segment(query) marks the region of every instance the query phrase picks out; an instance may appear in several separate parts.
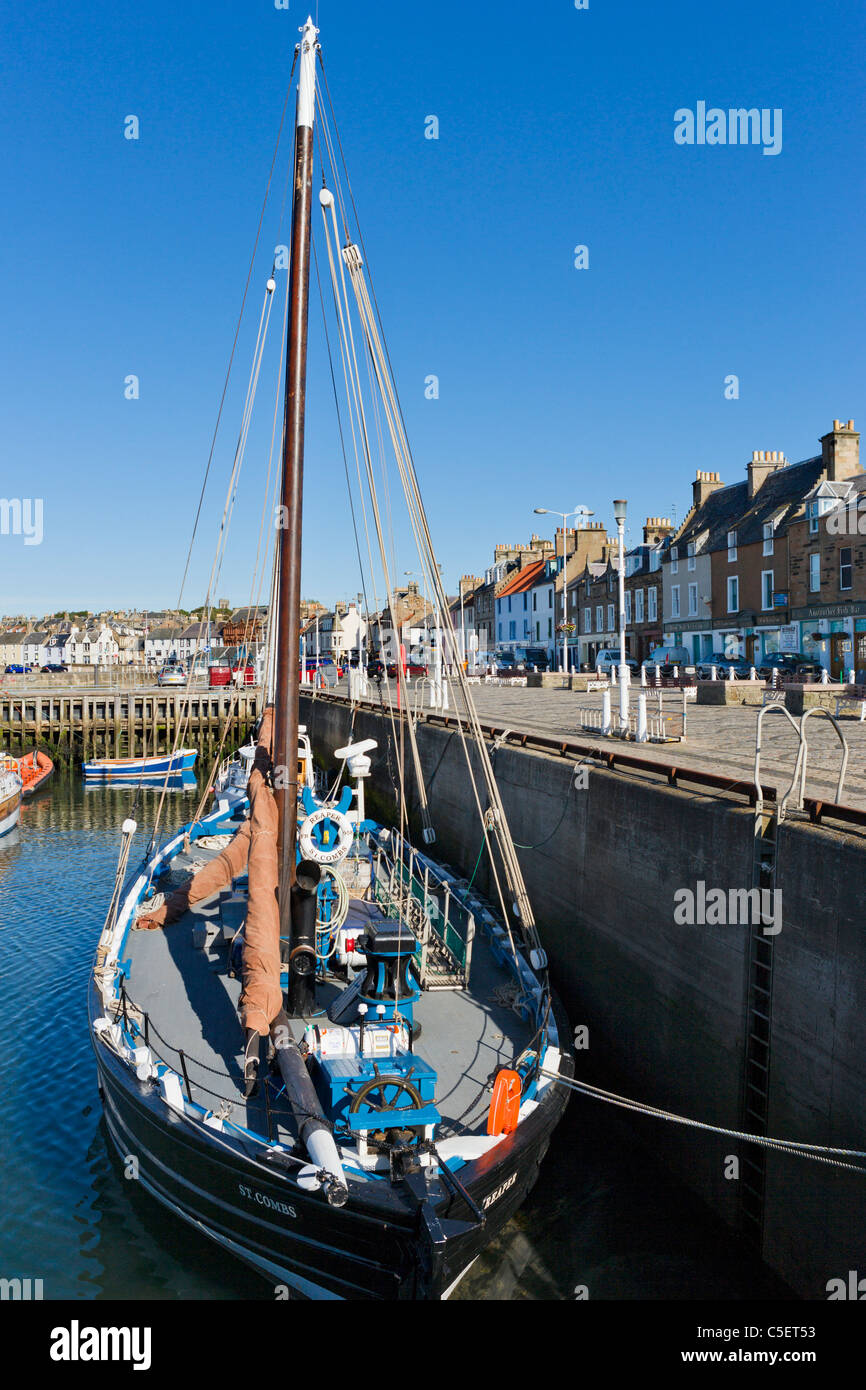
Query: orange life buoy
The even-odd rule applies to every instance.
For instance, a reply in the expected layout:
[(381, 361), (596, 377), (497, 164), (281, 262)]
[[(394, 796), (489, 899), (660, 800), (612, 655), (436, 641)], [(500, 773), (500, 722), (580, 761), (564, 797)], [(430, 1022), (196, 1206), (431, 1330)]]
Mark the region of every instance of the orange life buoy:
[(510, 1134), (517, 1128), (522, 1088), (521, 1078), (517, 1072), (509, 1069), (501, 1069), (497, 1075), (493, 1088), (493, 1092), (488, 1116), (487, 1131), (488, 1135)]

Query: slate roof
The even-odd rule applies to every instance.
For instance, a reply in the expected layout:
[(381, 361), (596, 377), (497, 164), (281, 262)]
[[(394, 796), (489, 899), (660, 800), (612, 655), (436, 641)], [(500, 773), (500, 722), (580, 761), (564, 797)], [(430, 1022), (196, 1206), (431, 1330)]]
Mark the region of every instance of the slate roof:
[(738, 547), (763, 540), (763, 524), (778, 516), (776, 534), (782, 535), (801, 507), (805, 496), (819, 480), (824, 466), (820, 455), (797, 464), (779, 467), (770, 474), (749, 502), (747, 480), (718, 489), (707, 498), (702, 506), (677, 535), (674, 542), (683, 558), (689, 542), (708, 532), (706, 544), (702, 547), (703, 553), (727, 549), (727, 532), (736, 530)]

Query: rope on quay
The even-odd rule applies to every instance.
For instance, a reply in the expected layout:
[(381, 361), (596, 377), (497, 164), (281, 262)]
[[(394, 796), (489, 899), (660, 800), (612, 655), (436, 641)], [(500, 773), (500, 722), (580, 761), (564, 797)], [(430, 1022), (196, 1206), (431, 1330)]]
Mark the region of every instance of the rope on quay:
[(844, 1157), (866, 1159), (866, 1151), (816, 1145), (792, 1140), (772, 1138), (713, 1125), (657, 1108), (575, 1079), (563, 1079), (560, 1074), (542, 1068), (539, 1073), (580, 1094), (645, 1115), (747, 1142), (839, 1168), (866, 1174), (866, 1166), (843, 1162), (827, 1155), (840, 1155)]

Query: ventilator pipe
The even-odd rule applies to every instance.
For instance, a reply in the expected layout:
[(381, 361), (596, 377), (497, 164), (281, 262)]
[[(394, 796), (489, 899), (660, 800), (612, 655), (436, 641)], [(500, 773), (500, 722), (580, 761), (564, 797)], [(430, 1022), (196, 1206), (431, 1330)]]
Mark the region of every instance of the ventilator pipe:
[(325, 1194), (330, 1205), (340, 1207), (346, 1203), (348, 1196), (345, 1176), (336, 1144), (285, 1013), (281, 1012), (272, 1026), (271, 1033), (276, 1059), (289, 1103), (298, 1127), (299, 1136), (306, 1148), (311, 1160), (321, 1171)]
[(294, 1017), (307, 1017), (315, 1011), (315, 974), (317, 962), (316, 939), (317, 891), (321, 876), (321, 866), (314, 861), (303, 860), (297, 865), (295, 882), (291, 890), (291, 935), (289, 959), (289, 979), (287, 997), (289, 1016)]

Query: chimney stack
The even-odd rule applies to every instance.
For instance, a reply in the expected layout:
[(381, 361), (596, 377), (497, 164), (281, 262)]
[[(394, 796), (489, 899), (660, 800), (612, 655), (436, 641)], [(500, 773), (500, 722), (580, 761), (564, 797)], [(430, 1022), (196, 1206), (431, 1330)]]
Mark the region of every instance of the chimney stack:
[(672, 533), (675, 529), (669, 517), (647, 517), (643, 532), (643, 543), (647, 545), (656, 545), (666, 536)]
[(754, 450), (751, 461), (747, 464), (748, 486), (748, 498), (752, 499), (772, 472), (787, 465), (787, 459), (782, 451), (760, 451)]
[(828, 481), (834, 482), (849, 479), (861, 471), (859, 459), (859, 448), (860, 434), (854, 430), (854, 420), (849, 420), (845, 426), (838, 419), (834, 419), (832, 431), (821, 438), (823, 467)]
[(712, 493), (723, 486), (718, 472), (709, 472), (697, 470), (695, 480), (693, 484), (693, 507), (697, 511)]

